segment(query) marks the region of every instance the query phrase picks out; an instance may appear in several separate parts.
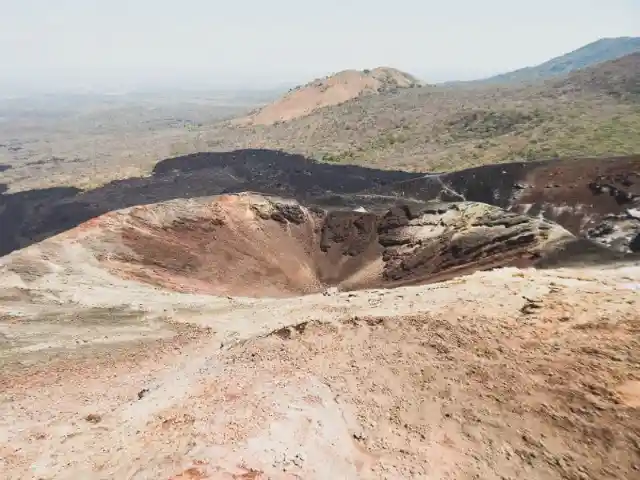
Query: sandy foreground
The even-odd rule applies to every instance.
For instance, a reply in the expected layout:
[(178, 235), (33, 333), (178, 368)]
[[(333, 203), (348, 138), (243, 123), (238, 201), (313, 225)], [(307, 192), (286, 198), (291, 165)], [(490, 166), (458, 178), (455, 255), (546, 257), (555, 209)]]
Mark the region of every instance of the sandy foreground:
[(354, 292), (333, 292), (286, 299), (219, 298), (175, 293), (152, 296), (152, 290), (121, 293), (119, 300), (132, 306), (130, 310), (104, 307), (116, 301), (94, 291), (84, 307), (41, 307), (12, 298), (3, 303), (0, 393), (0, 477), (10, 479), (232, 479), (481, 478), (485, 479), (546, 478), (640, 478), (640, 265), (545, 270), (504, 268), (425, 286)]

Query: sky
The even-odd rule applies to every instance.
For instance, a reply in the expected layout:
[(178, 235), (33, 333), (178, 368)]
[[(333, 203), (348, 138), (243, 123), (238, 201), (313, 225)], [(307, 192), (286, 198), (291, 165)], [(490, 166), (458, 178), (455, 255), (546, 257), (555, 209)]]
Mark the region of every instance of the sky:
[(430, 82), (479, 78), (545, 61), (603, 37), (640, 36), (640, 0), (540, 0), (523, 2), (515, 0), (229, 0), (0, 0), (2, 15), (0, 19), (0, 88), (5, 91), (30, 89), (48, 91), (81, 88), (99, 90), (173, 86), (213, 88), (261, 88), (300, 83), (341, 70), (389, 66), (400, 68)]

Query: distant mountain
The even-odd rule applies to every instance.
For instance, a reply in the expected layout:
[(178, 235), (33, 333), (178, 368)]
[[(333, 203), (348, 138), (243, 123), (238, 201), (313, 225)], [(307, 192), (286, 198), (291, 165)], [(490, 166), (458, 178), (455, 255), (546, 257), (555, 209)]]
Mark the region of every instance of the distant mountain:
[(551, 80), (549, 85), (565, 93), (588, 92), (605, 95), (618, 99), (639, 101), (640, 97), (640, 51), (614, 60), (604, 62), (592, 67), (573, 72), (564, 78)]
[(640, 37), (620, 37), (601, 39), (564, 55), (555, 58), (536, 66), (531, 66), (477, 81), (472, 83), (493, 84), (528, 82), (533, 82), (566, 75), (574, 71), (590, 67), (606, 61), (617, 59), (636, 52), (640, 52)]

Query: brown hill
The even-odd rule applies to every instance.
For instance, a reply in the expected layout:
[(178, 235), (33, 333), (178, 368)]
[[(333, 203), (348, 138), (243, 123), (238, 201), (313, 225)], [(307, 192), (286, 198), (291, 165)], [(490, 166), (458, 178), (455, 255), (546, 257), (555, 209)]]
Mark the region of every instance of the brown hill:
[(400, 88), (412, 88), (420, 85), (419, 81), (414, 77), (404, 72), (388, 67), (379, 67), (372, 70), (359, 71), (355, 70), (346, 70), (324, 78), (315, 80), (303, 86), (299, 86), (293, 89), (282, 98), (244, 118), (242, 122), (257, 125), (269, 125), (305, 116), (321, 108), (339, 104), (360, 96), (394, 91)]

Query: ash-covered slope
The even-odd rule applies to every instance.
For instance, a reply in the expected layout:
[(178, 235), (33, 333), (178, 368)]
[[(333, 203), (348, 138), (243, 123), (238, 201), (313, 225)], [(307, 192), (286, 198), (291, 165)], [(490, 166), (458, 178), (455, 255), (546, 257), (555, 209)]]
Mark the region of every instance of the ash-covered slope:
[(204, 153), (169, 159), (159, 163), (151, 177), (116, 181), (94, 190), (84, 192), (70, 187), (1, 194), (0, 202), (0, 256), (72, 228), (90, 219), (111, 211), (170, 200), (249, 191), (295, 199), (306, 204), (322, 202), (333, 207), (344, 205), (355, 207), (369, 203), (374, 207), (380, 197), (419, 202), (435, 200), (481, 202), (533, 216), (541, 215), (560, 224), (576, 235), (587, 236), (621, 251), (637, 250), (640, 222), (636, 212), (640, 206), (640, 155), (612, 158), (572, 159), (493, 165), (438, 175), (372, 169), (356, 166), (319, 163), (301, 156), (266, 150), (242, 150), (224, 153)]

